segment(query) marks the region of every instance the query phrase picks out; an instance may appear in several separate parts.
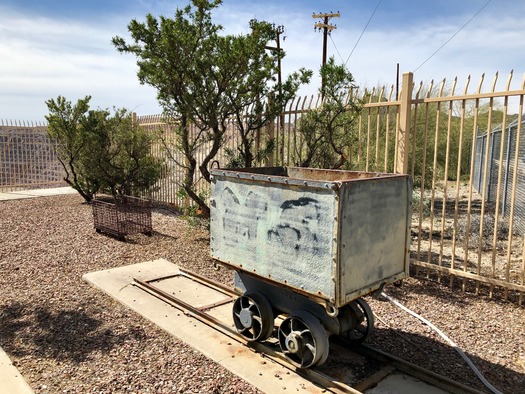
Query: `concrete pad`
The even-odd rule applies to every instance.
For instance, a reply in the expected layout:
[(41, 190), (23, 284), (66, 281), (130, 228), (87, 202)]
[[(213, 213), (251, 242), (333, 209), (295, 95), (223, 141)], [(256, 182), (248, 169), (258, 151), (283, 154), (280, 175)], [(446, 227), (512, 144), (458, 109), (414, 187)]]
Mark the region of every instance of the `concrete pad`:
[(29, 194), (24, 194), (21, 192), (11, 192), (0, 192), (0, 201), (16, 200), (21, 199), (33, 198), (36, 197)]
[(9, 200), (23, 199), (40, 197), (47, 196), (62, 195), (79, 193), (71, 187), (58, 187), (56, 188), (36, 189), (30, 190), (26, 190), (7, 192), (0, 192), (0, 201)]
[[(181, 274), (178, 267), (166, 260), (160, 259), (153, 261), (85, 274), (83, 280), (107, 294), (197, 350), (264, 392), (270, 393), (281, 392), (322, 393), (326, 390), (299, 376), (293, 371), (278, 364), (222, 333), (194, 318), (187, 316), (179, 310), (133, 285), (133, 278), (148, 281)], [(160, 285), (160, 281), (153, 284), (158, 287), (162, 286), (164, 291), (172, 293), (181, 299), (196, 301), (208, 305), (225, 295), (210, 295), (207, 287), (193, 288), (194, 284), (189, 285), (174, 277), (174, 282), (170, 284), (171, 278)], [(229, 318), (228, 324), (231, 324), (231, 308), (224, 305), (216, 309), (213, 314)], [(207, 293), (206, 299), (191, 300), (196, 297), (201, 297), (203, 288)], [(178, 281), (177, 287), (173, 284)]]
[(78, 193), (77, 191), (72, 188), (68, 186), (69, 187), (63, 187), (49, 188), (41, 189), (27, 190), (23, 191), (24, 194), (28, 194), (32, 195), (36, 197), (43, 196), (63, 195), (70, 194), (74, 194)]
[(13, 364), (3, 349), (0, 346), (0, 393), (19, 394), (32, 394), (33, 391)]

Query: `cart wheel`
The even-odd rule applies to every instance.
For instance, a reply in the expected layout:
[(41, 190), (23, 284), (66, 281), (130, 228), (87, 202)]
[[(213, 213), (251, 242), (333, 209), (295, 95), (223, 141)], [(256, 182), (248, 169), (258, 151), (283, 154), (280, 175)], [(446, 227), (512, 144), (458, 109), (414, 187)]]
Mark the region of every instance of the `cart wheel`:
[(248, 291), (236, 299), (233, 306), (233, 319), (237, 332), (250, 341), (261, 341), (270, 337), (273, 331), (274, 325), (274, 316), (272, 308), (269, 302), (263, 294), (257, 291)]
[(373, 330), (374, 326), (374, 316), (368, 303), (361, 298), (359, 298), (349, 304), (351, 314), (352, 326), (346, 333), (347, 338), (352, 342), (356, 344), (362, 343)]
[(329, 350), (329, 344), (328, 335), (325, 329), (317, 318), (309, 312), (300, 310), (294, 313), (284, 320), (279, 327), (278, 334), (281, 349), (286, 357), (298, 368), (306, 368), (321, 364), (325, 362), (328, 356)]

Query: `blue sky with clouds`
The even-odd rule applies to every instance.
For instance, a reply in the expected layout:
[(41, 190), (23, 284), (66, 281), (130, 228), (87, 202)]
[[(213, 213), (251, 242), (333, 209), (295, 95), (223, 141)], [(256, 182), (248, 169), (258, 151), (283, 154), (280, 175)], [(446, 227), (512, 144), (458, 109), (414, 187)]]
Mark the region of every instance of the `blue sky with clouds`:
[[(396, 79), (396, 63), (400, 64), (400, 72), (415, 71), (414, 78), (417, 82), (457, 78), (460, 85), (470, 74), (476, 82), (484, 72), (490, 80), (498, 70), (504, 85), (510, 71), (515, 70), (514, 82), (519, 86), (525, 70), (525, 2), (513, 0), (462, 0), (421, 1), (415, 0), (369, 0), (341, 1), (275, 0), (258, 1), (224, 0), (222, 6), (214, 12), (214, 18), (224, 26), (224, 34), (248, 33), (248, 20), (255, 18), (286, 26), (286, 41), (282, 44), (287, 54), (283, 62), (284, 74), (303, 66), (317, 71), (321, 62), (322, 35), (314, 31), (312, 13), (339, 11), (341, 16), (330, 21), (338, 26), (328, 41), (328, 54), (334, 56), (338, 62), (346, 62), (360, 87), (371, 87), (381, 84), (392, 85)], [(43, 120), (48, 111), (44, 100), (62, 95), (73, 102), (87, 95), (92, 95), (92, 107), (125, 107), (142, 115), (160, 113), (153, 88), (139, 85), (136, 75), (136, 58), (118, 53), (111, 44), (111, 38), (116, 35), (127, 37), (127, 25), (132, 18), (142, 20), (146, 14), (172, 16), (177, 6), (184, 7), (188, 1), (170, 0), (1, 0), (0, 8), (0, 119)], [(302, 89), (301, 94), (316, 93), (319, 81), (316, 77), (311, 85)], [(421, 64), (456, 33), (458, 34), (425, 64)], [(458, 33), (459, 29), (483, 8), (481, 12)], [(376, 11), (365, 30), (367, 23), (377, 6)]]

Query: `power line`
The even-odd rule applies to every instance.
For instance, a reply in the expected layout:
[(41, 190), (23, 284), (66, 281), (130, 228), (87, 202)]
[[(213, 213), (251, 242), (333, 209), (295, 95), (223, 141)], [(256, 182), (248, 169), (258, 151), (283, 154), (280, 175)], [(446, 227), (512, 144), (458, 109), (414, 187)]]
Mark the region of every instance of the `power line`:
[(376, 12), (378, 8), (382, 1), (383, 0), (379, 0), (373, 12), (364, 28), (359, 37), (352, 50), (345, 63), (344, 62), (345, 67), (349, 60), (357, 46), (366, 30), (369, 24)]
[(337, 47), (331, 35), (329, 35), (331, 41), (334, 46), (334, 47), (338, 54), (341, 59), (342, 62), (343, 60), (342, 56)]
[(464, 28), (480, 13), (484, 10), (483, 9), (493, 0), (488, 0), (468, 21), (442, 45), (431, 55), (412, 72), (415, 72), (420, 68), (435, 55), (447, 44)]

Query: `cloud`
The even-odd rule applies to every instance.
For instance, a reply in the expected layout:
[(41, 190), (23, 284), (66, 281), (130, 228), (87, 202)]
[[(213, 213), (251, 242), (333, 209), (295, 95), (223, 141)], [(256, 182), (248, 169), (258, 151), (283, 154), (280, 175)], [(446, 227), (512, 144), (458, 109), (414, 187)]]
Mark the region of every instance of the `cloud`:
[(28, 108), (32, 109), (32, 118), (42, 118), (47, 112), (45, 100), (62, 95), (73, 102), (90, 94), (93, 98), (91, 102), (93, 107), (110, 108), (114, 106), (150, 113), (156, 113), (160, 111), (156, 103), (154, 89), (140, 85), (137, 78), (135, 60), (132, 56), (125, 56), (118, 53), (111, 44), (111, 37), (121, 33), (113, 26), (102, 27), (79, 21), (61, 21), (44, 17), (33, 18), (13, 13), (4, 16), (0, 24), (0, 33), (2, 37), (0, 44), (0, 84), (2, 91), (0, 118), (27, 118)]
[[(498, 71), (505, 75), (512, 69), (523, 73), (524, 47), (522, 37), (525, 32), (525, 19), (521, 18), (524, 6), (513, 3), (511, 14), (508, 8), (488, 7), (459, 32), (458, 31), (476, 12), (470, 7), (457, 7), (456, 11), (437, 16), (431, 10), (400, 13), (389, 19), (379, 14), (388, 12), (381, 8), (361, 39), (347, 65), (361, 87), (370, 87), (379, 84), (393, 85), (396, 81), (396, 66), (399, 62), (401, 72), (415, 71), (414, 78), (417, 82), (446, 79), (451, 81), (456, 77), (465, 82), (469, 74), (477, 81), (484, 72), (489, 80)], [(301, 94), (316, 94), (320, 81), (317, 76), (322, 54), (322, 35), (313, 31), (313, 20), (304, 9), (296, 8), (273, 2), (267, 8), (252, 2), (241, 10), (227, 3), (216, 14), (225, 27), (225, 33), (241, 33), (250, 18), (255, 17), (279, 24), (285, 21), (287, 39), (282, 45), (287, 55), (283, 61), (283, 73), (287, 74), (302, 67), (313, 69), (316, 76), (310, 85), (301, 89)], [(344, 20), (344, 12), (340, 20), (333, 19), (338, 26), (328, 41), (328, 54), (336, 57), (338, 62), (345, 62), (363, 30), (367, 20), (356, 17)], [(500, 78), (498, 86), (506, 83)], [(406, 19), (399, 21), (404, 14)], [(443, 48), (437, 51), (445, 43)]]
[[(132, 55), (118, 53), (111, 44), (111, 37), (118, 35), (128, 37), (126, 26), (133, 17), (143, 21), (146, 12), (171, 17), (177, 5), (184, 6), (186, 2), (141, 0), (100, 15), (98, 19), (81, 15), (76, 18), (47, 16), (22, 13), (0, 6), (0, 84), (2, 91), (0, 98), (0, 118), (42, 119), (47, 112), (45, 101), (60, 94), (73, 101), (86, 95), (93, 95), (92, 106), (106, 108), (114, 105), (135, 110), (140, 114), (160, 113), (153, 88), (138, 84), (136, 60)], [(525, 50), (522, 37), (525, 32), (524, 4), (512, 1), (512, 7), (495, 7), (491, 4), (439, 51), (433, 54), (476, 12), (468, 7), (447, 14), (437, 15), (419, 10), (417, 14), (396, 10), (397, 14), (390, 14), (384, 2), (366, 31), (347, 64), (360, 87), (372, 87), (380, 84), (393, 85), (396, 80), (396, 63), (400, 64), (401, 72), (412, 71), (422, 65), (415, 73), (415, 82), (446, 79), (450, 81), (457, 76), (461, 85), (472, 74), (471, 90), (476, 89), (481, 74), (486, 72), (485, 85), (490, 87), (496, 70), (501, 72), (497, 87), (503, 89), (509, 72), (513, 68), (516, 73), (513, 84), (520, 85), (525, 62)], [(283, 61), (283, 75), (304, 67), (311, 69), (318, 75), (322, 52), (322, 35), (314, 32), (310, 7), (300, 2), (246, 2), (226, 1), (213, 15), (224, 26), (224, 34), (249, 33), (248, 21), (254, 18), (285, 25), (286, 40), (281, 44), (287, 55)], [(367, 5), (368, 9), (356, 9), (351, 18), (349, 11), (342, 12), (341, 20), (336, 20), (338, 27), (328, 41), (328, 54), (342, 62), (346, 60), (362, 32), (373, 5)], [(309, 86), (301, 89), (300, 94), (316, 94), (320, 82), (317, 75)], [(419, 8), (431, 7), (417, 2)]]

